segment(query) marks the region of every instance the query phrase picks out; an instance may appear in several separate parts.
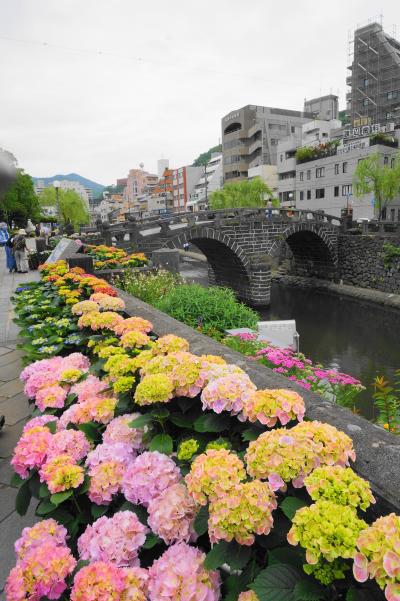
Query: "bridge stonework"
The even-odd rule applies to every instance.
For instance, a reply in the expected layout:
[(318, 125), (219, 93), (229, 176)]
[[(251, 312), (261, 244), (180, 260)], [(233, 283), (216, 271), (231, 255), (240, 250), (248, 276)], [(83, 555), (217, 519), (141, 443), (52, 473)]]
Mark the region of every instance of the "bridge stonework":
[(272, 218), (268, 219), (264, 210), (237, 210), (233, 211), (216, 211), (212, 213), (186, 214), (159, 221), (151, 220), (126, 224), (124, 229), (115, 230), (112, 225), (106, 231), (106, 240), (109, 244), (113, 239), (120, 245), (123, 239), (139, 250), (148, 254), (159, 248), (182, 248), (186, 242), (195, 245), (208, 259), (210, 283), (229, 287), (233, 289), (239, 298), (255, 306), (269, 305), (271, 282), (271, 266), (277, 264), (283, 249), (289, 247), (292, 258), (292, 271), (298, 274), (331, 279), (336, 275), (338, 256), (338, 241), (339, 227), (331, 222), (337, 218), (307, 211), (294, 211), (289, 218), (286, 210), (276, 211)]

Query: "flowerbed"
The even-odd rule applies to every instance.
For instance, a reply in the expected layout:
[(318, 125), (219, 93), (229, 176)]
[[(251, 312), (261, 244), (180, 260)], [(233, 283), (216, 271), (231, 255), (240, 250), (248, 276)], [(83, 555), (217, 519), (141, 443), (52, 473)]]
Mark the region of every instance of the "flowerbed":
[(85, 253), (93, 257), (95, 270), (113, 269), (123, 269), (133, 267), (142, 267), (147, 265), (148, 261), (146, 257), (143, 253), (136, 253), (128, 254), (122, 249), (113, 246), (109, 247), (105, 245), (100, 245), (96, 246), (92, 245), (87, 245), (85, 248)]
[[(26, 424), (11, 461), (19, 489), (16, 502), (19, 513), (24, 514), (33, 498), (37, 504), (36, 514), (44, 520), (25, 530), (15, 544), (17, 560), (4, 587), (8, 601), (52, 599), (129, 601), (185, 601), (248, 600), (307, 601), (327, 599), (383, 599), (382, 589), (388, 601), (400, 600), (400, 518), (393, 514), (380, 518), (370, 525), (364, 512), (374, 501), (368, 482), (358, 477), (348, 465), (356, 458), (350, 437), (325, 423), (304, 421), (304, 401), (296, 392), (287, 390), (258, 390), (240, 367), (227, 364), (221, 357), (192, 355), (187, 341), (172, 334), (158, 338), (152, 333), (152, 324), (140, 317), (124, 317), (124, 304), (103, 281), (76, 268), (68, 272), (64, 263), (43, 267), (42, 281), (19, 289), (16, 299), (19, 323), (26, 321), (24, 332), (34, 342), (31, 314), (37, 314), (41, 324), (47, 319), (38, 310), (47, 300), (80, 334), (79, 352), (73, 352), (65, 340), (47, 346), (45, 359), (28, 364), (20, 376), (34, 407), (32, 419)], [(20, 312), (26, 304), (33, 306), (29, 312)], [(59, 326), (53, 324), (53, 337)]]

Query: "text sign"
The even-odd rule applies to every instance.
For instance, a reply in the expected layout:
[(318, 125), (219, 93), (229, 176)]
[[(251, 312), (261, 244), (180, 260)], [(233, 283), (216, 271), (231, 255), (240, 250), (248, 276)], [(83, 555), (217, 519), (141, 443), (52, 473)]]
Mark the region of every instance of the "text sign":
[(258, 322), (259, 339), (263, 340), (267, 340), (273, 344), (281, 348), (292, 347), (295, 343), (295, 339), (297, 335), (296, 328), (296, 324), (295, 320), (278, 320), (276, 321), (270, 321)]
[(66, 259), (70, 258), (73, 255), (79, 250), (80, 246), (76, 241), (66, 238), (62, 238), (52, 252), (48, 258), (45, 263), (54, 263), (59, 260)]

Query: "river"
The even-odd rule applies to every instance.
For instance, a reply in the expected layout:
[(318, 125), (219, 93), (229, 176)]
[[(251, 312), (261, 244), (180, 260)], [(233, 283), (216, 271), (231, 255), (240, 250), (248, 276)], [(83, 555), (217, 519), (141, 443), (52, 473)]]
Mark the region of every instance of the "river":
[[(327, 368), (332, 368), (359, 378), (366, 388), (357, 399), (357, 410), (368, 419), (375, 419), (375, 410), (371, 399), (373, 390), (372, 382), (376, 375), (382, 375), (392, 379), (396, 370), (400, 369), (400, 313), (374, 305), (369, 305), (359, 301), (309, 289), (304, 290), (297, 288), (273, 284), (271, 294), (271, 305), (264, 309), (258, 309), (262, 320), (274, 319), (295, 319), (300, 338), (300, 350), (315, 363), (321, 363)], [(189, 281), (195, 281), (206, 286), (207, 280), (207, 264), (196, 262), (182, 264), (181, 273)]]

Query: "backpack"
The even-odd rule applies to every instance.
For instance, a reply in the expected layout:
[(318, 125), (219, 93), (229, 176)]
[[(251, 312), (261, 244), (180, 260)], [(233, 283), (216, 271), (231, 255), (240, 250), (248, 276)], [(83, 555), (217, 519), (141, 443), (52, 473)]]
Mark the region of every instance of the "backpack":
[(17, 236), (14, 241), (13, 248), (17, 251), (21, 251), (25, 249), (26, 248), (26, 244), (24, 236)]

